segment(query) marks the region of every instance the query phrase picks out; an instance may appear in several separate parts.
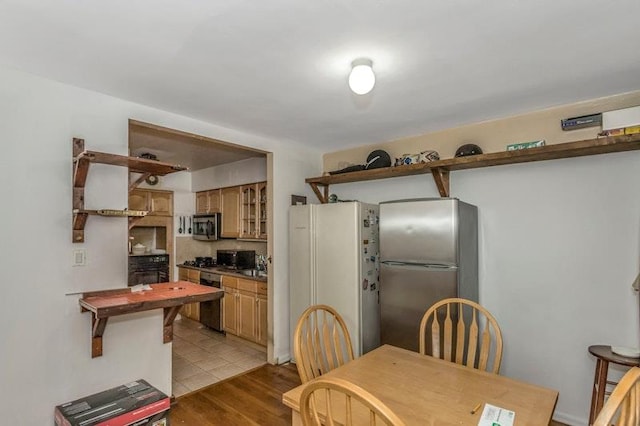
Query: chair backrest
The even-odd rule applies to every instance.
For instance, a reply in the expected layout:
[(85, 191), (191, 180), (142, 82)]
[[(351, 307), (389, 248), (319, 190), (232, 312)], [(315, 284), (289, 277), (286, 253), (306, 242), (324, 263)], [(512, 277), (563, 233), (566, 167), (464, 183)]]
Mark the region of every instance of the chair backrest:
[(459, 298), (449, 298), (438, 302), (431, 306), (424, 315), (420, 325), (419, 350), (421, 354), (427, 354), (442, 359), (478, 369), (495, 373), (499, 373), (502, 355), (502, 338), (501, 331), (495, 318), (482, 306), (472, 301)]
[(301, 396), (300, 408), (303, 425), (307, 426), (316, 425), (325, 425), (332, 426), (337, 424), (348, 426), (355, 424), (368, 424), (372, 426), (378, 424), (383, 424), (395, 426), (404, 426), (404, 422), (383, 403), (369, 392), (354, 384), (342, 379), (323, 377), (312, 381), (306, 386)]
[(346, 363), (354, 359), (353, 351), (350, 337), (345, 323), (341, 316), (331, 307), (326, 305), (313, 305), (303, 312), (298, 322), (294, 336), (294, 354), (297, 367), (302, 383), (306, 382)]
[(595, 420), (592, 426), (610, 426), (615, 420), (615, 425), (620, 426), (635, 426), (640, 425), (640, 367), (633, 367), (627, 372), (616, 386), (605, 404)]

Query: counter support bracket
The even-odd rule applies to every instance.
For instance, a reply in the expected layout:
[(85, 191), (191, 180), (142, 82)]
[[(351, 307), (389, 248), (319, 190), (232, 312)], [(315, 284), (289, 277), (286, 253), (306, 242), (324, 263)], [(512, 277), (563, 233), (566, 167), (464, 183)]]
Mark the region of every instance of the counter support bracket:
[(174, 321), (182, 306), (175, 306), (171, 307), (164, 308), (163, 331), (163, 343), (167, 343), (172, 342), (173, 336), (173, 325)]
[(97, 318), (95, 314), (92, 313), (92, 335), (91, 352), (92, 358), (102, 356), (103, 350), (103, 342), (102, 338), (105, 330), (108, 319), (108, 317), (102, 318)]

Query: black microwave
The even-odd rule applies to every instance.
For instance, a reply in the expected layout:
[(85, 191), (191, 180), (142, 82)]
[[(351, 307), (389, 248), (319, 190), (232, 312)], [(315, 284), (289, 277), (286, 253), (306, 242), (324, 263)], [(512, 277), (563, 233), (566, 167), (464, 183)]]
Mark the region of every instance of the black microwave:
[(217, 250), (216, 263), (217, 265), (233, 269), (254, 269), (256, 265), (255, 260), (255, 250)]
[(198, 240), (213, 241), (219, 239), (219, 234), (221, 227), (221, 217), (219, 213), (212, 214), (193, 215), (193, 223), (192, 238)]

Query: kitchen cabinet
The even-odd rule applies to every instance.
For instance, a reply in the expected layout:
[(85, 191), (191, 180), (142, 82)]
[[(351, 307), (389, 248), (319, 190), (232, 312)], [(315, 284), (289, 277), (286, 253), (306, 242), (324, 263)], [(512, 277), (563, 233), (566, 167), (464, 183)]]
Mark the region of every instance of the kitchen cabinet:
[(134, 210), (145, 210), (149, 212), (148, 215), (165, 216), (172, 216), (173, 212), (173, 192), (171, 191), (139, 189), (135, 189), (129, 192), (129, 209)]
[(262, 282), (227, 276), (223, 276), (222, 283), (225, 294), (223, 301), (223, 327), (225, 331), (261, 345), (267, 346), (267, 292), (266, 283)]
[[(626, 135), (605, 137), (566, 143), (555, 144), (534, 148), (475, 155), (441, 160), (425, 163), (358, 171), (310, 178), (306, 178), (305, 182), (310, 185), (321, 203), (329, 203), (329, 186), (333, 184), (349, 183), (431, 173), (441, 197), (450, 197), (449, 178), (450, 171), (470, 169), (512, 164), (540, 161), (636, 150), (640, 150), (640, 134)], [(322, 192), (319, 187), (323, 187)]]
[(212, 189), (214, 190), (202, 191), (196, 193), (196, 214), (200, 214), (221, 213), (221, 189)]
[(223, 330), (228, 333), (235, 335), (238, 335), (238, 311), (237, 307), (238, 303), (238, 278), (227, 276), (222, 276), (222, 287), (225, 293), (225, 295), (222, 300), (223, 320)]
[[(268, 335), (267, 328), (267, 298), (266, 294), (258, 293), (256, 297), (257, 298), (256, 329), (256, 343), (257, 343), (263, 346), (267, 346)], [(266, 286), (265, 291), (266, 293)]]
[(267, 182), (261, 182), (244, 185), (196, 192), (196, 214), (221, 213), (221, 228), (220, 237), (227, 238), (234, 238), (254, 240), (267, 240)]
[(267, 210), (266, 206), (267, 192), (266, 182), (257, 183), (241, 186), (241, 206), (240, 239), (256, 239), (267, 240), (266, 224), (267, 220)]
[[(178, 268), (178, 277), (180, 281), (188, 281), (196, 284), (200, 284), (200, 271), (192, 269), (186, 268)], [(179, 313), (185, 317), (186, 317), (196, 321), (200, 321), (200, 303), (195, 303), (191, 304), (184, 304)]]
[(238, 336), (239, 336), (251, 341), (256, 341), (256, 302), (256, 297), (255, 293), (239, 290), (238, 293)]
[(222, 188), (221, 193), (222, 227), (220, 236), (226, 238), (238, 238), (240, 234), (240, 186)]

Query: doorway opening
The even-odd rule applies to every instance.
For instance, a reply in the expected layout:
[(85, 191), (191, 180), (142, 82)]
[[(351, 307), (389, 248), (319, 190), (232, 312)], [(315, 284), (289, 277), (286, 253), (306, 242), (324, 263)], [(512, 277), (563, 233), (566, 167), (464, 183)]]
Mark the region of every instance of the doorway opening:
[[(129, 119), (129, 155), (151, 159), (188, 167), (188, 170), (165, 176), (141, 178), (132, 174), (131, 182), (141, 181), (129, 191), (129, 209), (150, 211), (147, 216), (129, 226), (129, 256), (149, 256), (159, 253), (169, 257), (169, 281), (182, 280), (207, 285), (207, 276), (219, 275), (225, 295), (217, 307), (200, 304), (184, 305), (174, 323), (174, 337), (172, 345), (172, 394), (177, 397), (247, 371), (267, 362), (268, 348), (272, 353), (272, 343), (268, 338), (268, 310), (272, 303), (266, 293), (270, 274), (267, 263), (272, 210), (270, 183), (270, 153), (190, 133)], [(256, 263), (251, 270), (228, 270), (215, 263), (219, 251), (255, 252)], [(204, 215), (221, 217), (219, 239), (194, 237), (194, 217)], [(210, 321), (211, 312), (219, 312), (219, 321)]]

